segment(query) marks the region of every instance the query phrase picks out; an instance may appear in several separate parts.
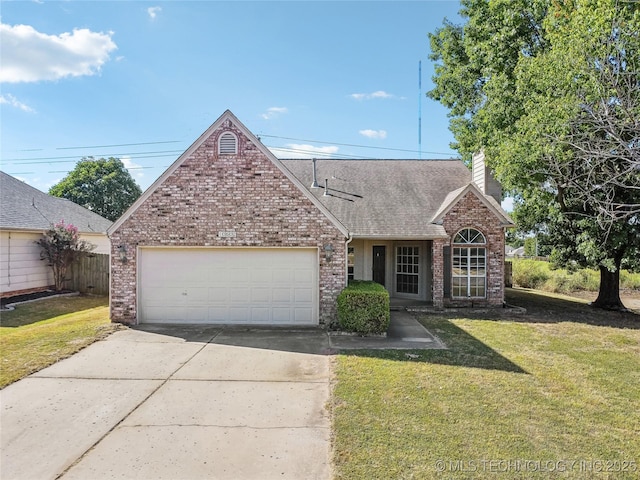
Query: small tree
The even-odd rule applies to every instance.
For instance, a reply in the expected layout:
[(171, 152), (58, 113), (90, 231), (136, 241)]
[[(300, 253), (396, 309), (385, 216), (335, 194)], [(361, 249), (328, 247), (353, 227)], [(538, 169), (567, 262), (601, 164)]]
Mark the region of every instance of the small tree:
[(63, 220), (53, 226), (43, 234), (43, 238), (35, 242), (41, 247), (41, 259), (46, 260), (53, 271), (55, 287), (55, 291), (62, 291), (67, 271), (70, 266), (82, 256), (93, 250), (96, 246), (88, 242), (79, 238), (77, 227), (70, 224), (65, 224)]

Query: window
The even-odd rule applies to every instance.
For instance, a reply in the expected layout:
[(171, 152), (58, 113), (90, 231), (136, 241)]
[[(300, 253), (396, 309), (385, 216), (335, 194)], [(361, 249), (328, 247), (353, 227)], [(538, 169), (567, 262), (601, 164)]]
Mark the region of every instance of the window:
[(419, 294), (419, 247), (413, 246), (402, 246), (396, 248), (396, 290), (398, 293)]
[(349, 246), (351, 247), (348, 247), (347, 262), (348, 276), (348, 281), (354, 280), (355, 255), (355, 251), (354, 247)]
[(221, 135), (219, 139), (218, 150), (219, 154), (237, 154), (237, 138), (232, 132), (226, 132)]
[(484, 298), (486, 295), (486, 248), (480, 245), (486, 244), (486, 240), (483, 234), (476, 229), (466, 228), (457, 233), (453, 240), (452, 271), (452, 296), (455, 298)]

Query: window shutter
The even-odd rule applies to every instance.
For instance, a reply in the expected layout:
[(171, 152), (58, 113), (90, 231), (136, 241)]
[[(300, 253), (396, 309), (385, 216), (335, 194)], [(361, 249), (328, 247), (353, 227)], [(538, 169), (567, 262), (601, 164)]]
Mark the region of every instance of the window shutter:
[(237, 154), (237, 140), (235, 136), (231, 133), (226, 132), (222, 135), (219, 140), (219, 154)]
[(451, 247), (447, 245), (443, 247), (443, 293), (445, 298), (450, 298), (451, 294), (451, 278), (452, 274), (451, 269)]

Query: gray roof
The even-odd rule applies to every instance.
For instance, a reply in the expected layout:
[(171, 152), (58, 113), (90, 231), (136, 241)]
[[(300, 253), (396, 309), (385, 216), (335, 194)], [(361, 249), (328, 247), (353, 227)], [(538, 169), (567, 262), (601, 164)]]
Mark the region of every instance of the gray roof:
[[(471, 171), (459, 160), (357, 160), (317, 159), (316, 165), (319, 188), (308, 188), (343, 225), (347, 227), (354, 237), (421, 238), (447, 237), (443, 227), (432, 223), (432, 219), (446, 200), (449, 193), (467, 186), (471, 181)], [(311, 186), (313, 178), (312, 160), (283, 160), (282, 164), (307, 187)], [(328, 179), (328, 196), (324, 195), (324, 179)]]
[(66, 223), (75, 225), (80, 233), (105, 233), (112, 222), (93, 212), (66, 199), (51, 196), (5, 173), (0, 171), (0, 228), (7, 230), (46, 230), (52, 225), (62, 220)]

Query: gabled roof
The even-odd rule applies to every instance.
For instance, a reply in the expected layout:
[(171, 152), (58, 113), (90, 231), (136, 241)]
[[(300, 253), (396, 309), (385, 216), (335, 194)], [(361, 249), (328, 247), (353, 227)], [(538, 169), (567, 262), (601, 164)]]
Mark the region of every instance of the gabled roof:
[(448, 211), (461, 199), (468, 193), (471, 192), (476, 195), (479, 200), (499, 219), (503, 226), (513, 226), (514, 222), (493, 197), (489, 195), (484, 195), (476, 184), (472, 182), (465, 186), (450, 192), (446, 197), (431, 219), (432, 223), (440, 223)]
[[(283, 164), (348, 228), (354, 237), (424, 239), (447, 238), (444, 227), (430, 222), (451, 191), (465, 188), (471, 181), (471, 171), (459, 160), (368, 160), (318, 159), (316, 163), (318, 188), (310, 188), (313, 180), (313, 160), (282, 160)], [(328, 179), (328, 196), (324, 195), (324, 179)]]
[(112, 222), (89, 210), (66, 199), (51, 196), (5, 173), (0, 171), (0, 229), (9, 230), (45, 231), (52, 225), (62, 220), (67, 224), (73, 224), (82, 233), (105, 233)]
[(244, 126), (230, 110), (226, 110), (168, 169), (158, 178), (108, 230), (108, 235), (110, 235), (120, 227), (153, 193), (156, 189), (164, 183), (167, 178), (171, 176), (180, 165), (185, 161), (218, 129), (228, 120), (243, 133), (258, 149), (262, 153), (319, 209), (346, 237), (349, 235), (348, 229), (313, 195), (308, 191), (302, 183), (284, 167), (279, 159), (267, 148), (263, 145), (257, 137)]

